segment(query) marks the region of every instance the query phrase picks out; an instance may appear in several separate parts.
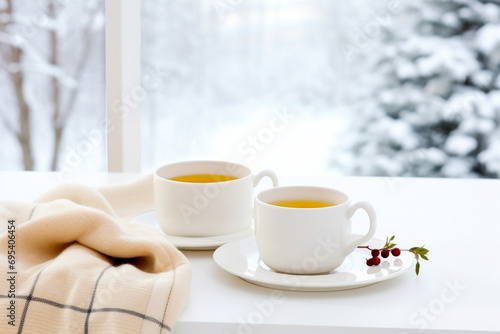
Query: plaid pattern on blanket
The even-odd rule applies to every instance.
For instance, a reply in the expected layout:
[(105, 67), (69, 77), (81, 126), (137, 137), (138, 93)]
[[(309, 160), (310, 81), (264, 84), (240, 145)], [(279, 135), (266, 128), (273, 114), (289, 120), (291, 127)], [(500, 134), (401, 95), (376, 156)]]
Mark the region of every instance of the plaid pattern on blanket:
[[(190, 268), (187, 259), (159, 233), (145, 226), (128, 222), (127, 219), (139, 213), (152, 209), (152, 177), (148, 176), (136, 181), (97, 189), (75, 184), (60, 186), (48, 192), (33, 203), (0, 202), (0, 269), (0, 333), (170, 333), (188, 297), (190, 281)], [(15, 250), (13, 267), (9, 267), (8, 250)], [(15, 233), (8, 233), (9, 226), (15, 225)]]

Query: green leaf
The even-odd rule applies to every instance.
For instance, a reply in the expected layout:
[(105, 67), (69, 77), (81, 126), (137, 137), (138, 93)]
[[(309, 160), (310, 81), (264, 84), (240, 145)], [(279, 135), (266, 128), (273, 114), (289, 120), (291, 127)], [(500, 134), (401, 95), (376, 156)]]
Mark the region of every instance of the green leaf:
[(394, 234), (389, 240), (390, 241), (394, 240), (395, 236)]
[(423, 259), (428, 261), (429, 260), (426, 255), (422, 254), (419, 255), (423, 258)]
[(414, 247), (410, 248), (410, 251), (416, 251), (420, 248), (418, 247)]
[(416, 265), (415, 270), (417, 276), (419, 275), (420, 267), (420, 263), (417, 261)]

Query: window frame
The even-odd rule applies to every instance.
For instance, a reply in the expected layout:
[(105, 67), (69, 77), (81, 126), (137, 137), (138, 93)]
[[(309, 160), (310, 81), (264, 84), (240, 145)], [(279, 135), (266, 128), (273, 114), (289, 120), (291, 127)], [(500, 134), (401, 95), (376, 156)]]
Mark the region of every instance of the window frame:
[(141, 62), (141, 27), (140, 18), (141, 0), (106, 0), (105, 6), (106, 26), (106, 99), (107, 145), (107, 172), (140, 172), (141, 166), (141, 126), (140, 103), (143, 93), (140, 70)]

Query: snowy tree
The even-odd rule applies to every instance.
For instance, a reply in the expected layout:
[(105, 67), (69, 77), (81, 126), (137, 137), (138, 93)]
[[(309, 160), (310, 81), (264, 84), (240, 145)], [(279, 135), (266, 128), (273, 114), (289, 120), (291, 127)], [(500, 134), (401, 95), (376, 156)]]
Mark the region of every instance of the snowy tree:
[[(95, 0), (75, 3), (62, 0), (49, 0), (37, 2), (36, 5), (10, 0), (0, 0), (0, 60), (1, 68), (0, 79), (2, 83), (0, 92), (2, 101), (0, 108), (0, 119), (7, 131), (2, 131), (2, 141), (6, 141), (9, 133), (19, 142), (22, 152), (22, 165), (25, 170), (44, 169), (56, 170), (66, 127), (75, 110), (75, 106), (82, 93), (82, 78), (91, 59), (90, 54), (96, 41), (95, 36), (102, 34), (104, 5), (102, 1)], [(35, 151), (50, 155), (47, 167), (42, 166)], [(42, 142), (45, 147), (40, 148)]]
[(365, 58), (371, 59), (371, 72), (379, 79), (371, 96), (359, 104), (350, 134), (343, 144), (350, 153), (337, 158), (336, 164), (343, 164), (350, 174), (396, 176), (479, 177), (500, 177), (500, 8), (497, 1), (477, 0), (419, 0), (406, 4), (397, 24), (386, 30), (371, 54)]
[[(23, 88), (24, 78), (23, 72), (19, 69), (23, 55), (23, 50), (18, 40), (14, 38), (9, 38), (8, 32), (10, 23), (13, 18), (13, 11), (12, 0), (1, 1), (1, 9), (0, 31), (2, 32), (0, 44), (2, 55), (3, 68), (6, 69), (10, 77), (17, 101), (19, 118), (19, 130), (15, 132), (21, 146), (24, 166), (26, 170), (33, 170), (34, 163), (33, 159), (33, 155), (31, 147), (31, 134), (30, 109), (26, 99), (25, 93)], [(4, 84), (2, 88), (6, 89)]]

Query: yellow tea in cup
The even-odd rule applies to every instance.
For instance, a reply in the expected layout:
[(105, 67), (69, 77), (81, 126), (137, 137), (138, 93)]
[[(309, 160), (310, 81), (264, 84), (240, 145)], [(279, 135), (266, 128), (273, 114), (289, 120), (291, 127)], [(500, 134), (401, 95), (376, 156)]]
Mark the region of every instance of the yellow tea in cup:
[(298, 199), (296, 200), (286, 200), (270, 202), (269, 204), (277, 206), (292, 208), (316, 208), (329, 207), (337, 205), (337, 204), (325, 201), (316, 200), (302, 199)]
[(236, 180), (238, 178), (226, 175), (210, 174), (194, 174), (192, 175), (187, 175), (170, 178), (170, 180), (182, 182), (197, 183), (202, 183), (223, 182), (232, 180)]

